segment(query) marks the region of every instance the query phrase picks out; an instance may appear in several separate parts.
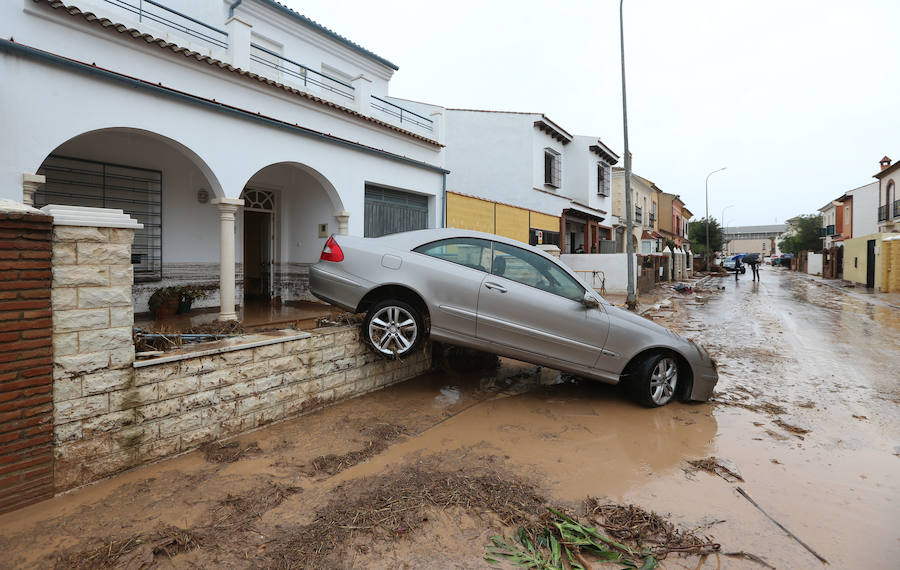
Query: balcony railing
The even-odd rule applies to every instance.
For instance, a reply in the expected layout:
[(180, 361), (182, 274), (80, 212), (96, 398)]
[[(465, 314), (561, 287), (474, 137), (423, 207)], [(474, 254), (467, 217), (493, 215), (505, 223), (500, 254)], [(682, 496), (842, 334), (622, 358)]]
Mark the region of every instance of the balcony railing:
[(878, 207), (878, 220), (879, 222), (886, 221), (888, 218), (888, 205), (883, 205)]
[(896, 218), (900, 217), (900, 199), (893, 201), (893, 217)]
[(373, 95), (371, 107), (378, 110), (386, 114), (399, 119), (401, 125), (406, 122), (429, 131), (433, 131), (433, 121), (428, 118)]
[(828, 225), (826, 228), (826, 236), (831, 236), (835, 235), (835, 225)]
[(250, 60), (254, 62), (294, 78), (292, 82), (301, 84), (305, 87), (314, 86), (348, 99), (353, 101), (355, 90), (353, 86), (345, 82), (314, 70), (255, 43), (251, 43)]
[(201, 41), (215, 47), (227, 49), (228, 45), (227, 32), (209, 25), (199, 20), (173, 9), (153, 0), (104, 0), (107, 4), (121, 9), (137, 17), (138, 22), (152, 22), (176, 31), (190, 38)]

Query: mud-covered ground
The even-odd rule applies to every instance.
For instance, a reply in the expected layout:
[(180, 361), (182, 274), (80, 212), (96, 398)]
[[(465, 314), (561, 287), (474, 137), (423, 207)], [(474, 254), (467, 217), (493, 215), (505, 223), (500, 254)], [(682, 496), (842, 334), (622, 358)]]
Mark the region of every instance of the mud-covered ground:
[(665, 568), (764, 568), (758, 561), (724, 556), (725, 552), (747, 552), (778, 568), (815, 568), (823, 564), (745, 498), (749, 497), (835, 568), (887, 568), (900, 554), (900, 310), (781, 270), (766, 268), (755, 285), (746, 277), (710, 281), (710, 293), (673, 294), (673, 303), (652, 312), (652, 317), (705, 344), (720, 363), (720, 381), (713, 403), (673, 404), (653, 411), (633, 405), (617, 388), (563, 378), (555, 372), (504, 360), (498, 368), (466, 359), (419, 378), (208, 449), (149, 466), (0, 517), (0, 567), (96, 567), (110, 561), (118, 567), (482, 568), (491, 536), (512, 531), (554, 506), (582, 515), (587, 497), (658, 512), (684, 529), (696, 530), (721, 545), (720, 553), (704, 557), (669, 555), (660, 565)]

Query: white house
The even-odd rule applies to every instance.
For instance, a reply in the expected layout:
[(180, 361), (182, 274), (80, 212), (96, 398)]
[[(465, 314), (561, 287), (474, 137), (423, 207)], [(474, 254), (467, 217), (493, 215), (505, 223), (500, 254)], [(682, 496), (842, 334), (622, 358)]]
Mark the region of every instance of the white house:
[(845, 195), (852, 197), (851, 218), (852, 237), (858, 237), (872, 234), (878, 231), (877, 219), (878, 199), (878, 181), (847, 191)]
[(389, 83), (398, 66), (272, 0), (163, 0), (157, 3), (138, 0), (9, 0), (0, 5), (0, 119), (5, 135), (0, 143), (0, 196), (40, 206), (51, 203), (122, 209), (144, 224), (134, 242), (135, 311), (146, 311), (146, 298), (159, 286), (178, 283), (216, 283), (220, 292), (206, 302), (220, 307), (220, 318), (235, 319), (235, 303), (254, 296), (295, 300), (307, 297), (306, 267), (316, 259), (330, 233), (370, 234), (442, 225), (444, 176), (440, 114), (422, 115), (388, 97)]
[(446, 149), (444, 164), (450, 172), (447, 177), (447, 225), (496, 233), (528, 243), (557, 245), (564, 252), (582, 248), (586, 251), (597, 248), (600, 240), (610, 240), (610, 193), (611, 167), (620, 158), (596, 137), (574, 136), (543, 114), (539, 113), (427, 108), (419, 107), (420, 112), (441, 111), (444, 115)]

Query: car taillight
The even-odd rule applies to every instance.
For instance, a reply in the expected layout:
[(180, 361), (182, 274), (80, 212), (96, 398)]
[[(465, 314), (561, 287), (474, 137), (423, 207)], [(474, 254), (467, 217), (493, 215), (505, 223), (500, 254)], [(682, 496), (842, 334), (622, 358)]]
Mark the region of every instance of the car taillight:
[(332, 235), (327, 241), (320, 256), (320, 260), (335, 262), (340, 262), (344, 260), (344, 255), (340, 247)]

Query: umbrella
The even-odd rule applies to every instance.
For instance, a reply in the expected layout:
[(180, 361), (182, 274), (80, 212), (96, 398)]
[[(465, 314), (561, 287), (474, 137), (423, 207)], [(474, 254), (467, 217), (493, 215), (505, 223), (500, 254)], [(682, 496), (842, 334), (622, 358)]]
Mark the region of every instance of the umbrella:
[(759, 263), (759, 255), (756, 253), (745, 254), (742, 258), (742, 263), (748, 264)]

